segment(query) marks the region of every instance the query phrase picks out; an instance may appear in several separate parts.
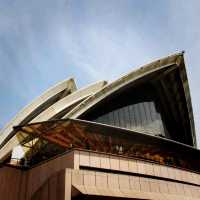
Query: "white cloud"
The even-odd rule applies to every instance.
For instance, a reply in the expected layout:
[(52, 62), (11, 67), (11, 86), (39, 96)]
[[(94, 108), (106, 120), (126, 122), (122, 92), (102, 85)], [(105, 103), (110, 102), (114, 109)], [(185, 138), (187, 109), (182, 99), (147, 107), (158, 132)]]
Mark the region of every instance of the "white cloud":
[[(11, 98), (11, 93), (17, 93), (22, 96), (18, 101), (22, 104), (38, 95), (45, 89), (57, 81), (67, 77), (73, 75), (83, 84), (101, 79), (111, 80), (120, 76), (130, 70), (153, 60), (181, 50), (186, 50), (186, 60), (195, 116), (196, 127), (200, 144), (199, 130), (200, 128), (200, 94), (198, 88), (200, 83), (199, 80), (200, 69), (199, 67), (200, 59), (198, 54), (200, 50), (200, 31), (199, 24), (200, 16), (199, 12), (200, 8), (199, 0), (189, 1), (178, 0), (164, 1), (143, 1), (121, 0), (100, 1), (56, 0), (42, 1), (37, 0), (29, 2), (24, 0), (18, 1), (8, 5), (7, 3), (1, 4), (0, 13), (0, 40), (4, 41), (0, 47), (0, 56), (1, 62), (5, 68), (1, 67), (0, 81), (5, 86), (11, 88), (7, 92), (2, 94), (1, 99), (4, 99), (3, 107), (10, 107), (5, 103), (7, 98)], [(0, 112), (1, 116), (5, 116), (4, 121), (8, 120), (3, 109)]]

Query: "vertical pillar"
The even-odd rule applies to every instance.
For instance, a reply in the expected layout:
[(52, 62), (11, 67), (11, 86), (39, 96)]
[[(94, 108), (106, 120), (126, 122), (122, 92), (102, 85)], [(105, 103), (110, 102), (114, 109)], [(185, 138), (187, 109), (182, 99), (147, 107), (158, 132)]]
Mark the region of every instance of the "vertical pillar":
[(65, 197), (64, 195), (64, 200), (71, 200), (71, 195), (72, 184), (72, 180), (71, 176), (72, 178), (71, 171), (70, 169), (66, 169), (65, 172), (65, 195), (64, 193)]

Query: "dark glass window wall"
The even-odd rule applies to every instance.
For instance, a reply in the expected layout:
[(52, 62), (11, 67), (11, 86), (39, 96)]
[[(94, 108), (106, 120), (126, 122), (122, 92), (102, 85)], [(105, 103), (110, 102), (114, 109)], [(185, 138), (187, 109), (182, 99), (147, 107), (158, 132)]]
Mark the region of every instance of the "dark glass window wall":
[(165, 136), (164, 125), (162, 121), (160, 113), (156, 110), (154, 102), (142, 102), (135, 104), (126, 106), (112, 111), (96, 118), (94, 121), (101, 123), (105, 123), (106, 124), (125, 128), (135, 130), (139, 132), (143, 132), (155, 135), (161, 135)]
[(125, 128), (148, 134), (166, 137), (170, 138), (163, 119), (161, 112), (159, 103), (159, 99), (157, 99), (157, 95), (151, 85), (144, 85), (138, 88), (127, 88), (126, 90), (118, 92), (117, 94), (113, 94), (111, 97), (106, 99), (98, 105), (92, 110), (89, 111), (86, 115), (81, 117), (81, 118), (109, 125)]

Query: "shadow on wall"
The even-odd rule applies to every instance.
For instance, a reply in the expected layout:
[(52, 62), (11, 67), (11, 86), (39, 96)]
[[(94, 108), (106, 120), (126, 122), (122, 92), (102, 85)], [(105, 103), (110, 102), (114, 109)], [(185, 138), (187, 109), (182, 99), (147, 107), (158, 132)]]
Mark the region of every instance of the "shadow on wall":
[(60, 199), (64, 199), (65, 191), (65, 170), (60, 170), (62, 171), (58, 172), (52, 176), (36, 191), (31, 198), (31, 200), (46, 200), (55, 199), (59, 200)]

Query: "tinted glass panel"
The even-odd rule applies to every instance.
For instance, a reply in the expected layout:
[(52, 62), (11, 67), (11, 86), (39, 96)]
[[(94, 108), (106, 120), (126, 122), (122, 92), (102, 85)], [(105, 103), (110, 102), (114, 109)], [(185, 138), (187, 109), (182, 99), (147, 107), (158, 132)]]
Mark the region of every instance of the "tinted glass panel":
[[(119, 109), (112, 111), (101, 116), (95, 119), (94, 121), (101, 123), (105, 123), (111, 125), (115, 125), (121, 127), (130, 129), (144, 132), (155, 135), (165, 135), (164, 130), (163, 123), (161, 119), (160, 113), (156, 112), (155, 106), (153, 102), (141, 102), (143, 103), (138, 103), (133, 105), (129, 105)], [(119, 113), (119, 116), (116, 114)], [(120, 124), (117, 122), (120, 121)]]
[(110, 97), (110, 98), (106, 99), (98, 105), (96, 106), (94, 110), (90, 110), (83, 118), (89, 120), (101, 123), (133, 130), (149, 134), (162, 136), (169, 137), (162, 118), (160, 109), (159, 101), (155, 92), (151, 85), (143, 85), (142, 87), (136, 88), (128, 89)]

